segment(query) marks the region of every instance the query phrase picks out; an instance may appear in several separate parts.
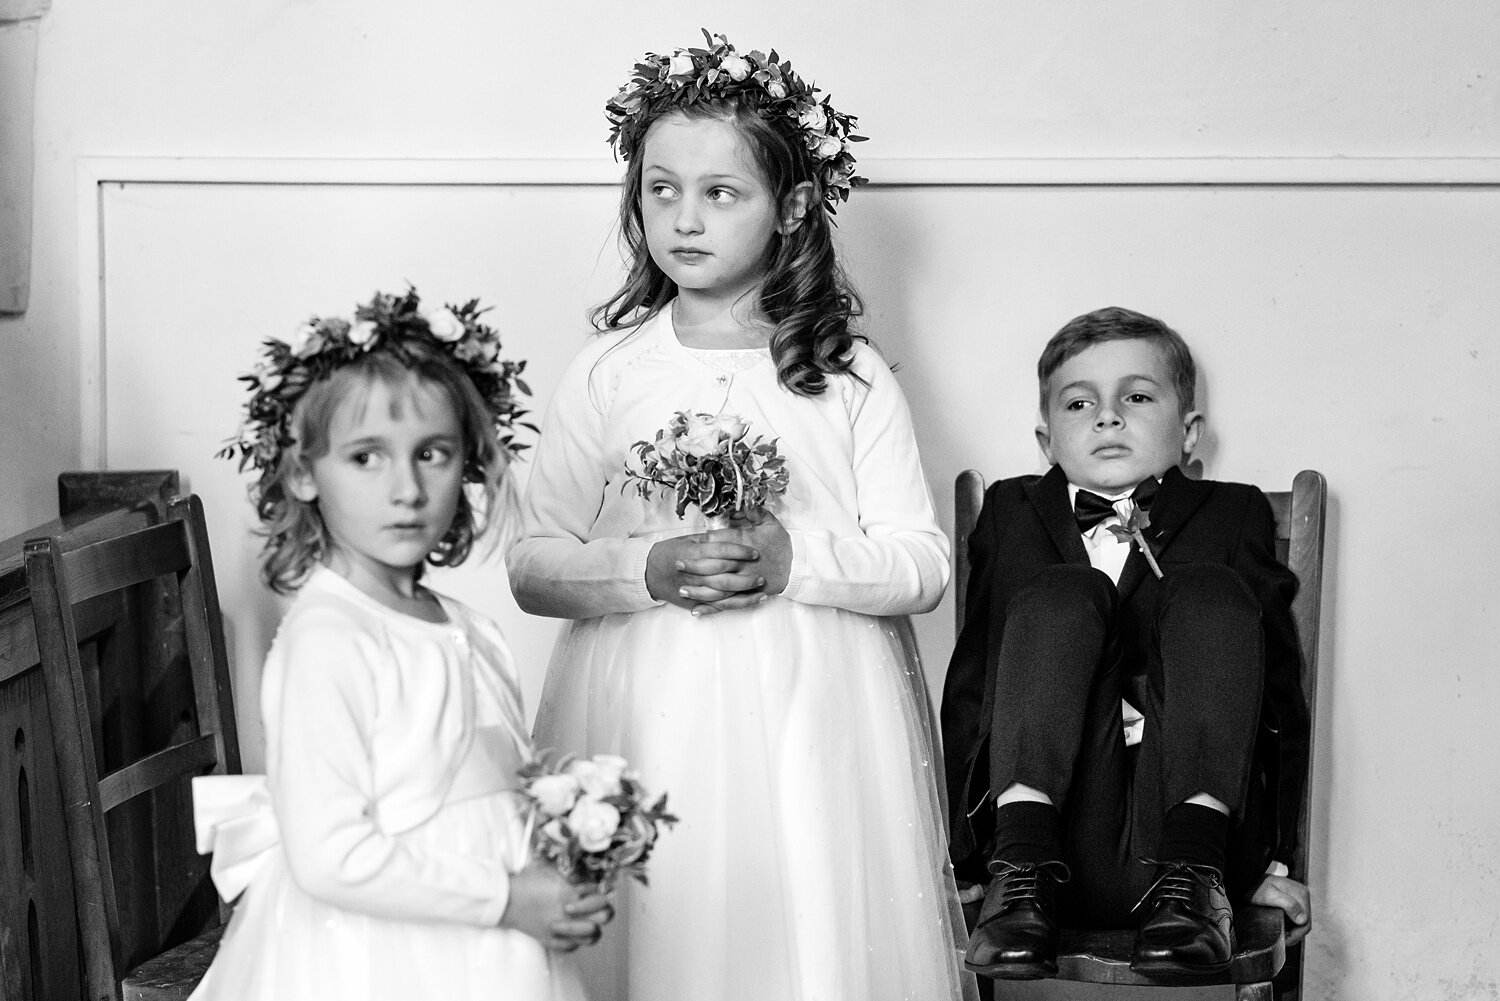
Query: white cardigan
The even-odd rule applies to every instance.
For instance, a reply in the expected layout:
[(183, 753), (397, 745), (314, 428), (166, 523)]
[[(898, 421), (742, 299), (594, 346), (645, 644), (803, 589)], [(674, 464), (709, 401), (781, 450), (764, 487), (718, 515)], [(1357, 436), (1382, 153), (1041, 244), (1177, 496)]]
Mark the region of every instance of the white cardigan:
[(568, 367), (549, 404), (522, 509), (519, 537), (506, 556), (511, 586), (522, 609), (537, 614), (578, 619), (657, 606), (645, 584), (646, 557), (656, 540), (703, 530), (703, 520), (694, 510), (678, 521), (669, 499), (644, 501), (624, 474), (634, 443), (652, 439), (677, 410), (735, 413), (750, 421), (750, 436), (777, 437), (790, 474), (789, 490), (772, 509), (790, 534), (793, 558), (785, 599), (883, 616), (926, 612), (937, 605), (948, 579), (948, 542), (937, 524), (905, 400), (890, 370), (873, 348), (856, 341), (852, 368), (866, 383), (847, 376), (832, 377), (822, 395), (803, 398), (780, 387), (769, 352), (750, 369), (727, 375), (679, 344), (666, 309), (634, 330), (599, 335)]
[[(503, 724), (521, 740), (524, 733), (518, 682), (506, 644), (494, 624), (455, 601), (442, 597), (447, 623), (429, 623), (386, 609), (333, 572), (319, 566), (308, 579), (282, 623), (266, 663), (262, 689), (269, 785), (287, 864), (303, 891), (340, 907), (397, 918), (497, 925), (509, 901), (509, 873), (499, 860), (413, 849), (398, 835), (428, 820), (439, 810), (475, 737), (477, 701), (498, 709)], [(514, 775), (496, 775), (498, 789), (515, 784)]]

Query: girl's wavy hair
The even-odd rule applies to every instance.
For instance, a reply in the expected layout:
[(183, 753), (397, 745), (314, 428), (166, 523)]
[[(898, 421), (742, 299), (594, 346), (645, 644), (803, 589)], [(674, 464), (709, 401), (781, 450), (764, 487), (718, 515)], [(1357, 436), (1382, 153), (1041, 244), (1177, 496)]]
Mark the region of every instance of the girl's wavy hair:
[[(759, 292), (759, 306), (775, 326), (769, 345), (781, 385), (802, 396), (816, 396), (826, 388), (828, 375), (852, 374), (851, 349), (855, 340), (867, 340), (853, 328), (853, 320), (863, 314), (863, 304), (838, 259), (832, 237), (832, 219), (821, 207), (823, 195), (818, 175), (802, 140), (785, 124), (767, 118), (742, 99), (719, 99), (691, 102), (661, 100), (647, 112), (645, 129), (669, 114), (679, 113), (692, 120), (718, 120), (733, 124), (743, 138), (776, 201), (778, 212), (797, 184), (807, 182), (814, 186), (809, 208), (795, 231), (773, 235), (770, 264)], [(619, 215), (620, 238), (631, 266), (621, 289), (590, 313), (594, 327), (601, 331), (636, 326), (660, 312), (676, 294), (676, 285), (655, 263), (646, 244), (641, 206), (644, 153), (640, 148), (627, 162)]]
[(290, 491), (291, 478), (306, 471), (308, 461), (328, 454), (330, 426), (337, 407), (378, 383), (394, 389), (427, 385), (445, 392), (458, 417), (463, 436), (463, 481), (474, 489), (462, 489), (453, 522), (425, 563), (437, 566), (456, 566), (466, 559), (477, 539), (485, 536), (509, 455), (498, 445), (493, 415), (469, 377), (449, 355), (434, 347), (407, 342), (408, 361), (376, 348), (314, 382), (295, 404), (290, 421), (292, 441), (249, 489), (261, 526), (258, 533), (265, 537), (261, 578), (274, 591), (284, 594), (293, 591), (330, 551), (332, 543), (315, 501), (302, 501)]

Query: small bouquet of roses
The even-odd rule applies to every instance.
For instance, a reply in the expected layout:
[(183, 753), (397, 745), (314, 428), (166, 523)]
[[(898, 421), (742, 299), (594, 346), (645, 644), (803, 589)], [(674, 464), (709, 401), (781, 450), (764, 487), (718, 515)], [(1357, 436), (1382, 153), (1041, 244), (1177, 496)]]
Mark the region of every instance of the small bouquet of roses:
[(683, 517), (689, 504), (695, 505), (712, 523), (763, 506), (787, 489), (788, 477), (784, 456), (778, 455), (777, 440), (748, 439), (748, 423), (736, 415), (677, 412), (666, 427), (657, 432), (654, 441), (639, 441), (633, 446), (642, 469), (625, 469), (643, 497), (650, 497), (657, 487), (674, 491), (676, 516)]
[(528, 824), (534, 856), (551, 862), (570, 882), (597, 882), (605, 893), (612, 889), (622, 873), (646, 885), (646, 863), (661, 831), (678, 820), (666, 810), (666, 794), (651, 801), (639, 778), (622, 757), (601, 754), (588, 758), (567, 755), (557, 758), (545, 753), (520, 769), (524, 793), (532, 809)]

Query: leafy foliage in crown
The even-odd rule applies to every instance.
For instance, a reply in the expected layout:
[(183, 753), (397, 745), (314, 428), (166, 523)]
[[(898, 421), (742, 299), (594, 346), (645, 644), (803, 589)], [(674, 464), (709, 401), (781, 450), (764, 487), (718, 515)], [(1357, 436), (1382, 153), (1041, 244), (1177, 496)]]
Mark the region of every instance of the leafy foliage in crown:
[(850, 151), (851, 145), (867, 138), (854, 133), (858, 118), (835, 111), (826, 95), (818, 101), (819, 88), (805, 83), (788, 62), (780, 60), (776, 51), (739, 53), (725, 36), (703, 30), (707, 47), (679, 48), (670, 55), (649, 53), (636, 65), (628, 82), (605, 106), (611, 126), (609, 141), (620, 158), (628, 162), (637, 151), (649, 124), (665, 110), (702, 101), (740, 99), (771, 120), (783, 120), (802, 140), (822, 184), (825, 209), (832, 215), (854, 188), (868, 182), (854, 173), (856, 160)]
[(439, 352), (451, 355), (472, 382), (493, 418), (499, 447), (513, 455), (528, 446), (515, 440), (516, 427), (536, 428), (521, 419), (527, 414), (518, 397), (531, 391), (521, 376), (526, 362), (500, 359), (501, 340), (497, 331), (479, 318), (489, 309), (480, 307), (478, 299), (428, 312), (421, 309), (418, 292), (410, 285), (404, 296), (376, 292), (369, 302), (356, 307), (352, 318), (314, 316), (297, 328), (290, 342), (274, 338), (265, 339), (261, 357), (253, 372), (239, 377), (251, 390), (240, 431), (215, 454), (222, 459), (238, 457), (241, 471), (252, 467), (264, 473), (274, 470), (282, 453), (292, 444), (291, 417), (298, 402), (312, 385), (370, 352), (384, 351), (408, 366)]

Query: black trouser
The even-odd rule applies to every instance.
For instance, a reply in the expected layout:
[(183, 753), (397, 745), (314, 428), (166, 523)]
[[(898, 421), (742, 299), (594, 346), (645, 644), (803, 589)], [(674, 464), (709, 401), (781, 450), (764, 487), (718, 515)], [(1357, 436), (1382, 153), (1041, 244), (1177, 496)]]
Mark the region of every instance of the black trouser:
[[(1087, 566), (1063, 564), (1042, 571), (1010, 600), (997, 670), (990, 747), (991, 791), (998, 794), (1017, 781), (1047, 793), (1062, 814), (1065, 858), (1072, 874), (1059, 899), (1064, 922), (1080, 926), (1132, 926), (1131, 908), (1149, 886), (1153, 871), (1139, 860), (1154, 856), (1166, 810), (1200, 791), (1222, 800), (1238, 818), (1245, 805), (1262, 692), (1263, 648), (1258, 603), (1235, 571), (1220, 564), (1169, 565), (1165, 579), (1143, 581), (1130, 601), (1122, 604), (1108, 575)], [(1134, 749), (1124, 745), (1120, 703), (1123, 695), (1146, 717), (1143, 741)]]

